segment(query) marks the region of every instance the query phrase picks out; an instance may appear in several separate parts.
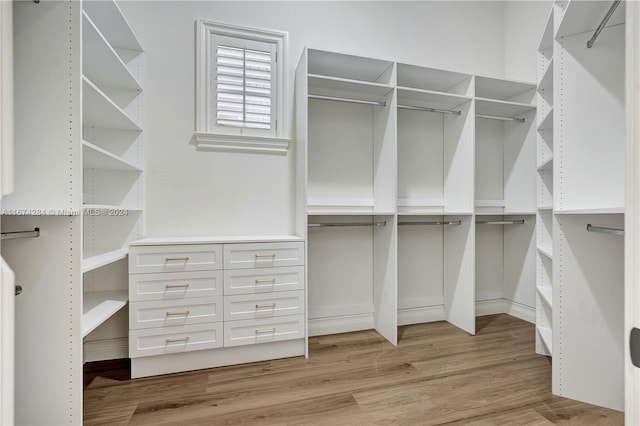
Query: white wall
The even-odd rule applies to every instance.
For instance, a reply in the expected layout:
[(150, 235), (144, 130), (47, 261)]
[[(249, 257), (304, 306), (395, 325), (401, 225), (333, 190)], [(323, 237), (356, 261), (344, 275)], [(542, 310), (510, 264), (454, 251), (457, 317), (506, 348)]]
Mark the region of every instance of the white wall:
[(554, 0), (545, 0), (525, 1), (504, 1), (504, 50), (505, 78), (530, 82), (537, 82), (536, 69), (536, 52), (549, 14)]
[[(445, 1), (413, 2), (352, 2), (136, 1), (121, 1), (120, 5), (146, 50), (145, 127), (147, 144), (146, 199), (146, 236), (160, 236), (222, 234), (263, 234), (288, 233), (293, 231), (293, 162), (291, 158), (277, 156), (198, 152), (189, 144), (194, 128), (194, 82), (195, 20), (201, 18), (240, 25), (288, 31), (290, 36), (290, 77), (305, 46), (502, 78), (505, 68), (503, 14), (506, 10), (502, 2)], [(535, 71), (535, 49), (531, 53)]]

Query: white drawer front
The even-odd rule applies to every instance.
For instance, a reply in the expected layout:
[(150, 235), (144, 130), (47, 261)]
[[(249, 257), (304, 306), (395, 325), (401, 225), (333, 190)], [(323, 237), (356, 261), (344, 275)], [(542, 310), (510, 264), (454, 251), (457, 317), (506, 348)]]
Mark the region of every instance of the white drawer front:
[(129, 312), (129, 329), (136, 329), (166, 327), (215, 322), (223, 319), (223, 309), (222, 296), (208, 298), (192, 299), (181, 301), (154, 301), (134, 302), (130, 303)]
[(229, 321), (249, 319), (268, 318), (287, 315), (295, 315), (304, 313), (304, 291), (292, 291), (288, 292), (280, 292), (269, 294), (239, 295), (224, 296), (224, 320)]
[(131, 330), (129, 336), (129, 356), (133, 358), (146, 356), (168, 354), (207, 349), (217, 348), (223, 346), (223, 331), (222, 322), (215, 323), (201, 324), (168, 328), (152, 329)]
[(202, 244), (200, 245), (172, 245), (150, 246), (135, 246), (131, 247), (129, 257), (129, 272), (132, 274), (142, 273), (195, 271), (214, 270), (222, 269), (222, 244)]
[(273, 342), (294, 339), (303, 338), (305, 334), (304, 321), (304, 315), (294, 315), (290, 316), (280, 317), (270, 319), (230, 321), (224, 323), (224, 346), (228, 347), (260, 343)]
[(139, 301), (160, 300), (171, 300), (215, 296), (222, 295), (223, 281), (223, 274), (221, 269), (216, 271), (181, 272), (173, 273), (141, 274), (130, 275), (129, 280), (129, 298), (131, 302)]
[(278, 291), (304, 290), (304, 266), (297, 266), (295, 267), (267, 268), (256, 271), (252, 269), (224, 270), (224, 295), (245, 294), (254, 294)]
[(293, 266), (304, 265), (304, 242), (288, 242), (284, 243), (266, 243), (244, 244), (224, 244), (224, 264), (225, 269), (263, 268), (268, 268), (284, 266)]

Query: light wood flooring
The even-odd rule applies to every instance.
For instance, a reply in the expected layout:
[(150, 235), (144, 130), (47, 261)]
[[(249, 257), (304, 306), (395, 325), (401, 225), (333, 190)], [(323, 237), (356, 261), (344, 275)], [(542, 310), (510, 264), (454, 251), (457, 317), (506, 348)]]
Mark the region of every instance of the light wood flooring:
[(471, 336), (445, 322), (406, 326), (399, 329), (399, 345), (395, 348), (373, 331), (358, 332), (310, 338), (310, 359), (298, 357), (149, 378), (121, 381), (96, 378), (84, 392), (84, 425), (406, 425), (621, 425), (625, 422), (622, 413), (551, 395), (551, 359), (534, 353), (534, 325), (506, 315), (496, 315), (477, 318), (477, 336)]

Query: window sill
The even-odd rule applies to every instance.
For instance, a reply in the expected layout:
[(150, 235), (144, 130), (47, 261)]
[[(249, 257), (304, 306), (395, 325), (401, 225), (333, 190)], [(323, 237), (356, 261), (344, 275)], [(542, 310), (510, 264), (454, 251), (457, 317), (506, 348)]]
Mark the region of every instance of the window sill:
[(195, 132), (191, 143), (195, 146), (197, 151), (212, 151), (235, 152), (255, 153), (268, 154), (285, 155), (288, 153), (292, 140), (289, 138), (256, 136), (232, 135), (205, 133)]

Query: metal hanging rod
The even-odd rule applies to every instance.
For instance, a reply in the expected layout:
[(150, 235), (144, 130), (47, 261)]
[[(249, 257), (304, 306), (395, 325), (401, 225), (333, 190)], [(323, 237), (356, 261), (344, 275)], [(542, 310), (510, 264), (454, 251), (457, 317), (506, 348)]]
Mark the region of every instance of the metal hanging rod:
[(459, 220), (457, 221), (442, 221), (412, 222), (399, 222), (398, 225), (451, 225), (461, 225), (461, 221)]
[(1, 240), (21, 239), (24, 238), (36, 238), (40, 236), (40, 228), (36, 227), (33, 231), (25, 231), (11, 232), (1, 233)]
[(476, 224), (497, 225), (516, 225), (524, 224), (526, 220), (522, 219), (524, 220), (508, 221), (476, 221)]
[(587, 48), (591, 48), (598, 37), (617, 8), (621, 2), (621, 0), (614, 0), (610, 8), (607, 12), (600, 24), (595, 31), (592, 37), (587, 43)]
[(372, 101), (355, 99), (336, 97), (319, 95), (315, 95), (309, 94), (308, 98), (312, 99), (327, 100), (332, 101), (352, 103), (372, 105), (386, 107), (386, 101)]
[(622, 236), (625, 234), (623, 229), (610, 228), (604, 227), (600, 227), (592, 226), (591, 224), (587, 224), (586, 229), (590, 232), (596, 232), (615, 235)]
[(381, 222), (361, 222), (339, 223), (309, 223), (307, 227), (345, 227), (368, 226), (386, 226), (386, 220)]
[(461, 111), (432, 108), (426, 107), (420, 107), (405, 105), (398, 105), (397, 107), (400, 109), (412, 110), (421, 111), (434, 112), (448, 114), (457, 115), (461, 115)]
[(507, 117), (494, 116), (488, 115), (476, 114), (476, 117), (481, 118), (498, 120), (505, 121), (514, 121), (523, 123), (525, 122), (525, 118)]

